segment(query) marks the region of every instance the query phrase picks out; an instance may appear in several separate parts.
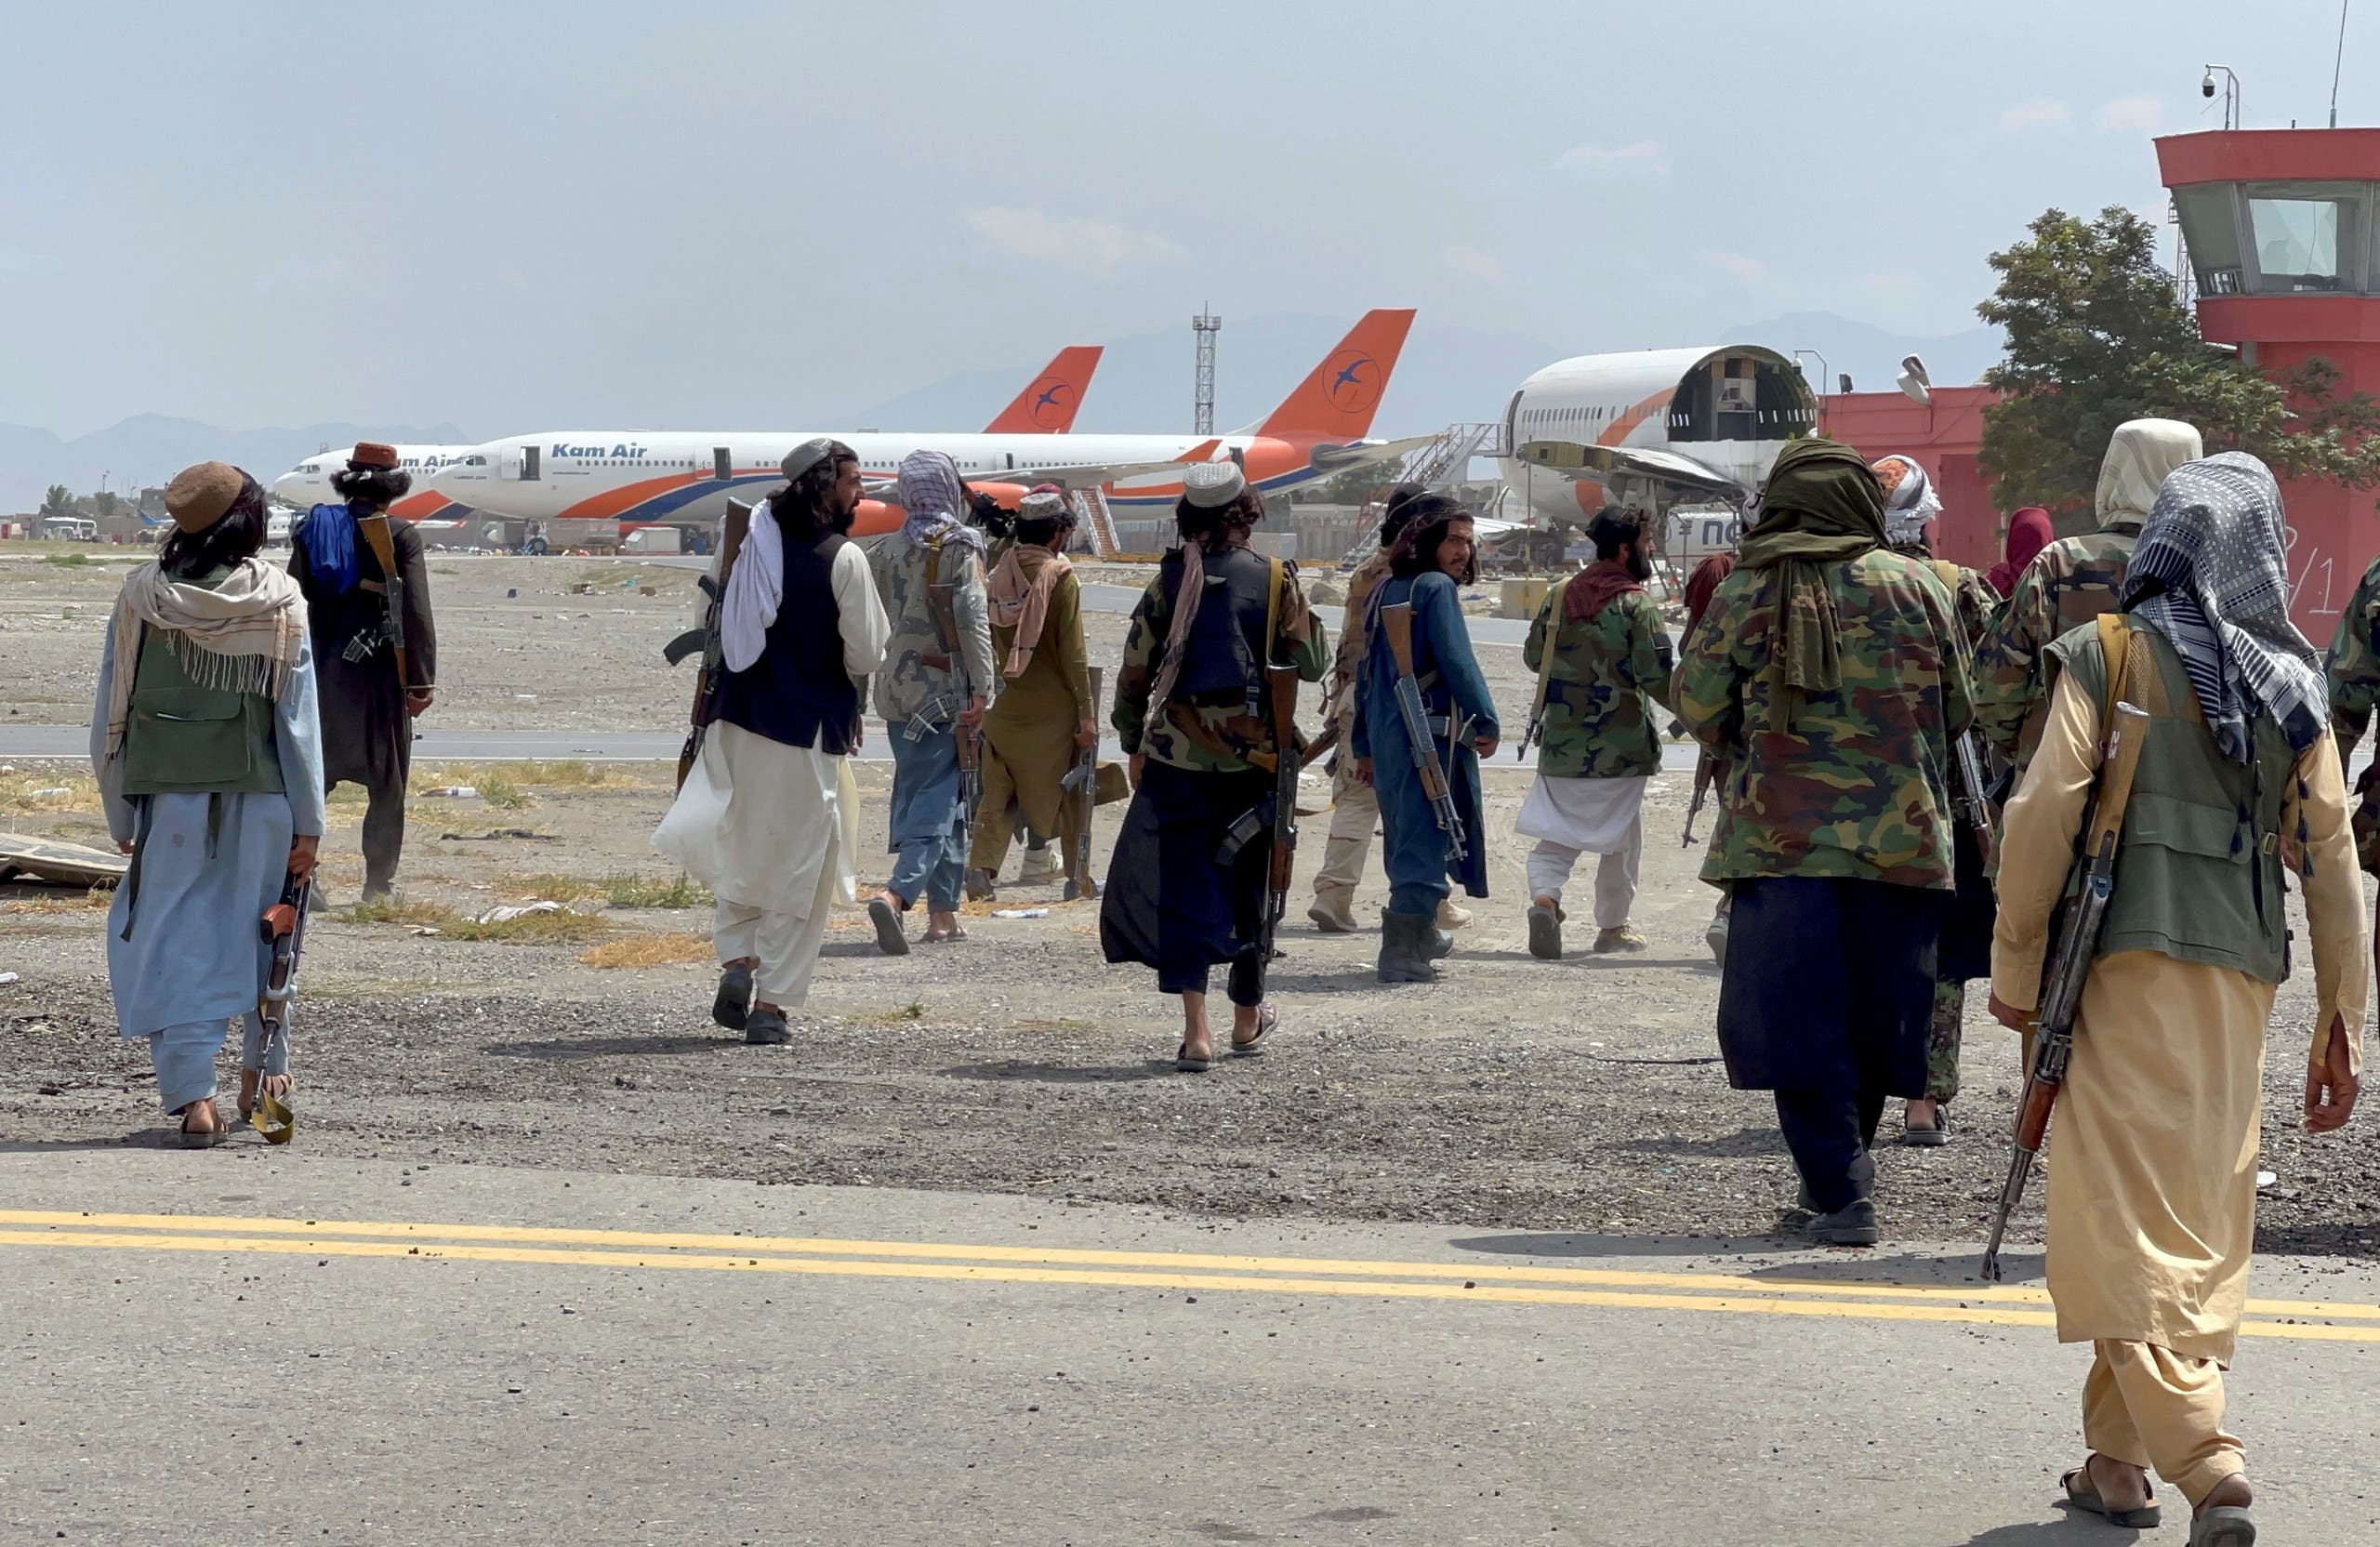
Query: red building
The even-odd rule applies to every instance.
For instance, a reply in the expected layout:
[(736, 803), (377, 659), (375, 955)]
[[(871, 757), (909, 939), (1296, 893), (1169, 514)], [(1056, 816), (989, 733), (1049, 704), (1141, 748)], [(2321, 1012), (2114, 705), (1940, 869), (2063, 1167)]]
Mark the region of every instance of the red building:
[[(2314, 358), (2325, 359), (2340, 373), (2339, 396), (2380, 390), (2380, 129), (2214, 130), (2156, 140), (2162, 180), (2173, 192), (2197, 285), (2199, 324), (2206, 339), (2238, 348), (2243, 360), (2281, 380)], [(1983, 409), (1995, 396), (1984, 388), (1935, 389), (1931, 405), (1919, 405), (1898, 392), (1841, 394), (1822, 400), (1820, 430), (1874, 457), (1901, 451), (1926, 467), (1946, 506), (1934, 545), (1941, 555), (1978, 568), (1999, 560), (2003, 518), (1977, 465)], [(2327, 644), (2343, 604), (2380, 546), (2375, 494), (2308, 479), (2282, 483), (2292, 538), (2293, 614), (2315, 643)]]

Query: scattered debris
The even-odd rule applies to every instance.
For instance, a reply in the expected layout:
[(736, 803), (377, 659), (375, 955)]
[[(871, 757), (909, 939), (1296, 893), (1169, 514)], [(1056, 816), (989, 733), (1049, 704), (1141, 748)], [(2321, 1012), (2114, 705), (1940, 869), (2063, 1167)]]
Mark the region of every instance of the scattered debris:
[(28, 792), (28, 799), (41, 799), (62, 798), (70, 796), (73, 791), (67, 787), (49, 787), (33, 789)]
[(426, 798), (478, 798), (481, 792), (474, 786), (446, 786), (430, 788), (421, 792)]
[(2268, 1188), (2277, 1183), (2277, 1172), (2259, 1170), (2256, 1174), (2255, 1184), (2258, 1189)]
[(563, 912), (562, 904), (551, 901), (539, 901), (522, 905), (502, 905), (483, 911), (472, 917), (472, 922), (483, 924), (500, 923), (536, 914)]
[(995, 909), (992, 916), (998, 919), (1031, 919), (1047, 918), (1051, 910), (1046, 907), (1035, 907), (1017, 909)]
[(556, 835), (549, 835), (517, 827), (505, 827), (491, 830), (483, 834), (469, 834), (448, 832), (441, 834), (441, 841), (470, 841), (522, 840), (544, 842), (558, 842), (562, 840)]
[(0, 985), (13, 984), (20, 981), (20, 973), (13, 972), (0, 972)]
[(127, 856), (77, 844), (18, 834), (0, 833), (0, 881), (20, 879), (83, 887), (112, 887), (121, 879), (129, 863)]

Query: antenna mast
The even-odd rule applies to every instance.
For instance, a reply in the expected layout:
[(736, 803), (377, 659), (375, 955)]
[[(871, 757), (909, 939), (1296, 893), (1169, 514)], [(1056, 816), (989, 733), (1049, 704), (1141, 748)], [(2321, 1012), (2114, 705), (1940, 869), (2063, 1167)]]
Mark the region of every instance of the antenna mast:
[(2330, 104), (2329, 127), (2337, 128), (2337, 99), (2341, 72), (2343, 68), (2344, 42), (2347, 17), (2348, 0), (2342, 0), (2337, 52), (2334, 60), (2334, 74)]
[(1192, 324), (1196, 337), (1196, 360), (1194, 391), (1194, 433), (1206, 437), (1213, 433), (1214, 411), (1216, 337), (1222, 325), (1222, 319), (1203, 308), (1194, 318)]

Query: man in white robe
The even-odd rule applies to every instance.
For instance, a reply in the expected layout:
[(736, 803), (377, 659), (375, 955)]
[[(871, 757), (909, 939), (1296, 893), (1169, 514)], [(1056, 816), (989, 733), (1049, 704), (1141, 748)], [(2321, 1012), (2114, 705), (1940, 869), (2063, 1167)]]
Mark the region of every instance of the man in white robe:
[(890, 628), (862, 549), (846, 539), (862, 492), (857, 458), (846, 445), (821, 438), (798, 446), (782, 463), (789, 483), (754, 513), (751, 531), (728, 579), (721, 615), (725, 664), (717, 719), (673, 807), (653, 837), (653, 847), (710, 887), (716, 899), (714, 939), (722, 965), (713, 1020), (757, 1044), (790, 1041), (786, 1012), (804, 1004), (833, 897), (852, 860), (847, 756), (859, 746), (864, 681), (883, 662)]

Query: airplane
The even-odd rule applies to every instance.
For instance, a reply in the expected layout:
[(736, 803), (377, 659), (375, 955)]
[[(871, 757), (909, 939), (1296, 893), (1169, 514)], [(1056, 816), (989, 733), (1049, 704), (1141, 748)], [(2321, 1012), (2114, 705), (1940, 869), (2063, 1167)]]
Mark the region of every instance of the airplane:
[(1637, 509), (1662, 521), (1675, 505), (1746, 507), (1788, 440), (1815, 430), (1818, 406), (1807, 381), (1792, 361), (1768, 348), (1737, 345), (1587, 355), (1556, 362), (1527, 377), (1512, 396), (1505, 416), (1499, 471), (1527, 514), (1555, 530), (1580, 525), (1607, 502)]
[[(864, 431), (836, 434), (858, 452), (872, 497), (864, 507), (853, 533), (866, 536), (897, 526), (902, 513), (888, 498), (900, 459), (920, 448), (950, 454), (969, 483), (1017, 489), (1046, 480), (1075, 489), (1105, 486), (1110, 506), (1170, 508), (1180, 496), (1179, 465), (1229, 456), (1242, 462), (1250, 481), (1269, 493), (1335, 474), (1361, 461), (1390, 459), (1426, 441), (1376, 442), (1366, 438), (1415, 313), (1408, 309), (1368, 311), (1265, 420), (1229, 435), (1070, 433), (1061, 442), (1050, 434)], [(652, 432), (567, 430), (512, 437), (477, 446), (431, 475), (432, 491), (472, 507), (521, 519), (716, 523), (732, 494), (776, 484), (784, 453), (822, 431)]]
[[(1104, 351), (1104, 346), (1071, 346), (1062, 350), (988, 425), (985, 432), (1012, 435), (1061, 435), (1070, 430)], [(390, 508), (391, 513), (424, 526), (431, 536), (456, 530), (474, 509), (430, 486), (430, 476), (475, 449), (472, 445), (396, 445), (400, 467), (415, 474), (415, 489)], [(336, 498), (328, 476), (344, 468), (353, 447), (324, 451), (308, 458), (273, 482), (269, 492), (274, 500), (299, 511)]]

